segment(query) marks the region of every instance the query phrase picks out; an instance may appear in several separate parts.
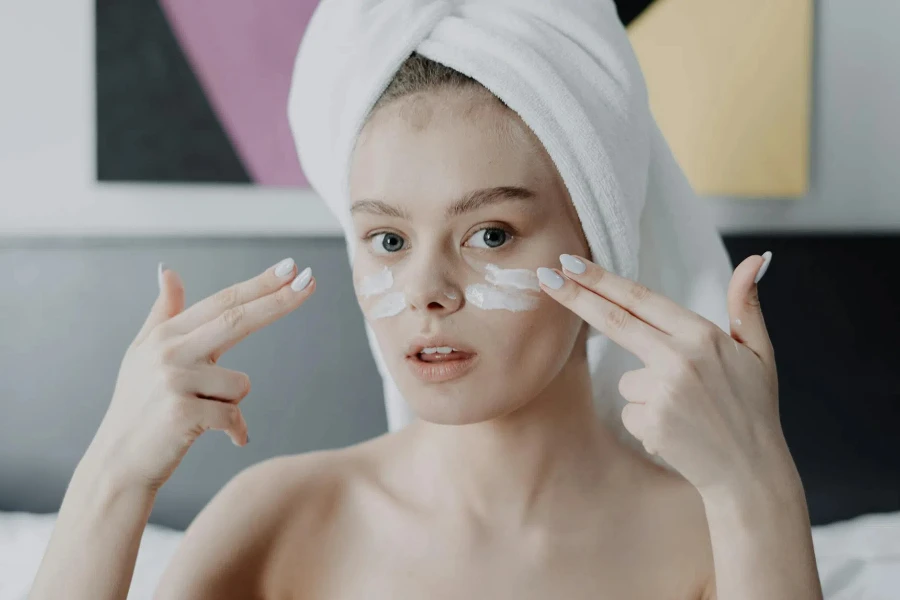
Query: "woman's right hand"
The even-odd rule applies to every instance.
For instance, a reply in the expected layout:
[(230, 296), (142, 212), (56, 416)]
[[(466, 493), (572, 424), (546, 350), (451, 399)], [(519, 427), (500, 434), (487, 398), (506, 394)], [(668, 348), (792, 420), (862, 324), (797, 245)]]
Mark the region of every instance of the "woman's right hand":
[(88, 451), (91, 456), (99, 458), (106, 473), (117, 485), (140, 486), (155, 492), (168, 480), (194, 441), (207, 429), (224, 430), (236, 445), (243, 446), (248, 440), (247, 426), (238, 405), (251, 389), (247, 374), (219, 367), (216, 362), (224, 353), (251, 333), (292, 312), (314, 292), (315, 284), (308, 268), (294, 278), (296, 267), (292, 259), (286, 259), (256, 277), (224, 289), (184, 310), (184, 287), (175, 271), (159, 269), (160, 293), (140, 331), (123, 357), (112, 400)]

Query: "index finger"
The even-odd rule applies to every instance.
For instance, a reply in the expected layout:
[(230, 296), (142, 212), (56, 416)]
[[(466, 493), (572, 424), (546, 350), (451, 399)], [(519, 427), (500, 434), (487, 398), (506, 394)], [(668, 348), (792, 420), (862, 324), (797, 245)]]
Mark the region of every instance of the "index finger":
[(668, 363), (671, 355), (667, 334), (658, 330), (631, 314), (627, 310), (586, 288), (560, 275), (553, 269), (538, 268), (537, 273), (543, 290), (560, 303), (575, 313), (610, 339), (636, 356), (647, 365)]
[(703, 324), (703, 318), (666, 297), (651, 290), (642, 284), (620, 276), (603, 268), (584, 258), (563, 254), (559, 257), (565, 274), (574, 281), (599, 295), (624, 308), (629, 312), (659, 330), (672, 335), (676, 335)]
[(229, 349), (249, 335), (298, 308), (315, 290), (315, 282), (311, 274), (311, 270), (308, 266), (294, 280), (290, 286), (284, 286), (276, 292), (226, 310), (218, 317), (208, 322), (186, 335), (179, 352), (185, 354), (187, 358), (199, 359), (206, 356), (214, 362)]
[(286, 258), (253, 278), (233, 285), (201, 300), (167, 321), (164, 327), (176, 334), (185, 334), (218, 317), (228, 310), (275, 292), (291, 282), (296, 266), (292, 258)]

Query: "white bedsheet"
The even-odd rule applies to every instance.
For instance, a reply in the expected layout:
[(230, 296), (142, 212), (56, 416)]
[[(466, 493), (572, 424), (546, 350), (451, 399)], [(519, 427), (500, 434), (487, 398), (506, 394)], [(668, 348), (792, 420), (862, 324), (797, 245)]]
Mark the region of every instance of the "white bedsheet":
[[(57, 517), (57, 513), (38, 514), (21, 512), (0, 512), (0, 600), (25, 600), (45, 550)], [(158, 581), (182, 537), (183, 532), (151, 524), (147, 526), (142, 537), (128, 600), (151, 600)]]
[[(812, 529), (820, 575), (826, 600), (900, 600), (900, 512), (860, 516), (851, 520)], [(0, 512), (0, 600), (25, 600), (56, 520), (56, 513), (38, 514), (19, 512)], [(155, 586), (182, 537), (182, 532), (150, 524), (143, 535), (128, 600), (151, 600)]]

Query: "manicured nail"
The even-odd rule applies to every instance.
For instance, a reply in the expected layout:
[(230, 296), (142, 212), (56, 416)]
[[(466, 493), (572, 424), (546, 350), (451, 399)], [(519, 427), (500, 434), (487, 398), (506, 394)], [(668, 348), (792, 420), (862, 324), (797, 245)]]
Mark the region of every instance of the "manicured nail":
[(295, 264), (293, 258), (285, 258), (276, 265), (274, 269), (274, 272), (277, 277), (283, 278), (291, 273)]
[(163, 272), (167, 267), (163, 262), (159, 262), (157, 271), (158, 287), (161, 292), (163, 285)]
[(579, 259), (569, 254), (562, 254), (560, 257), (560, 261), (564, 269), (575, 274), (583, 274), (586, 269), (585, 263)]
[(770, 264), (772, 257), (772, 251), (766, 251), (762, 256), (764, 261), (760, 267), (754, 281), (756, 284), (760, 281), (765, 274)]
[(311, 268), (307, 267), (295, 278), (291, 284), (291, 287), (293, 290), (298, 292), (303, 290), (307, 287), (310, 282), (311, 278)]
[(543, 267), (537, 269), (537, 275), (540, 282), (552, 289), (560, 289), (564, 283), (564, 279), (557, 273), (551, 269)]

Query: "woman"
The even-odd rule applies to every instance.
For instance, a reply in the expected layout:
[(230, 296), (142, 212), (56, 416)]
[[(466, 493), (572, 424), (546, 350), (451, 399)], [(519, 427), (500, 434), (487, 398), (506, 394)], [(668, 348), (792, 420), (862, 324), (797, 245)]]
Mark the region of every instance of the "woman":
[[(655, 144), (632, 97), (617, 105), (640, 119), (618, 119), (622, 154), (604, 154), (602, 178), (626, 190), (614, 198), (624, 213), (630, 184), (648, 204), (631, 215), (645, 235), (638, 247), (622, 242), (631, 234), (600, 208), (609, 243), (578, 187), (576, 170), (538, 118), (520, 119), (512, 92), (503, 101), (478, 80), (415, 52), (404, 59), (373, 105), (364, 105), (362, 126), (330, 139), (314, 122), (335, 122), (312, 109), (338, 97), (325, 85), (291, 118), (304, 170), (346, 227), (356, 289), (385, 382), (393, 432), (348, 448), (282, 457), (256, 464), (230, 481), (191, 524), (157, 591), (158, 598), (729, 598), (821, 598), (802, 486), (780, 430), (774, 357), (755, 292), (771, 255), (749, 257), (735, 269), (726, 295), (701, 277), (725, 261), (720, 245), (708, 244), (692, 264), (684, 242), (667, 248), (665, 235), (713, 239), (711, 225), (682, 226), (696, 211), (660, 218), (679, 180), (657, 177), (666, 165), (640, 149)], [(153, 499), (196, 437), (208, 428), (226, 430), (236, 444), (246, 443), (247, 431), (238, 406), (250, 388), (247, 377), (215, 365), (221, 354), (250, 333), (297, 308), (316, 288), (310, 273), (288, 259), (256, 277), (185, 309), (182, 283), (172, 270), (162, 271), (160, 296), (125, 357), (110, 409), (72, 479), (31, 598), (124, 598)], [(348, 3), (325, 2), (316, 10), (298, 60), (298, 73), (322, 57), (320, 44), (367, 43), (351, 29), (355, 22), (374, 36), (397, 24), (398, 3), (384, 3), (391, 11), (347, 16)], [(718, 325), (688, 307), (704, 307), (703, 291), (727, 308), (729, 322)], [(494, 13), (434, 13), (434, 25), (477, 16), (523, 16), (499, 2)], [(605, 42), (623, 43), (605, 2), (593, 8), (612, 31), (593, 29)], [(340, 191), (341, 161), (347, 159), (347, 197)], [(616, 387), (628, 404), (612, 412)], [(629, 356), (641, 363), (616, 378)], [(671, 281), (674, 261), (683, 262), (680, 281)], [(528, 18), (558, 19), (535, 8)], [(416, 417), (404, 426), (406, 405)], [(644, 174), (628, 183), (627, 169)], [(356, 81), (337, 71), (333, 81)], [(573, 1), (570, 16), (587, 7)], [(604, 256), (609, 270), (589, 259)]]

